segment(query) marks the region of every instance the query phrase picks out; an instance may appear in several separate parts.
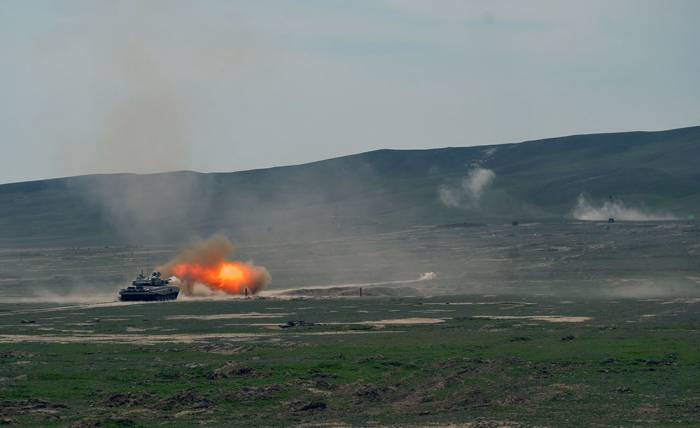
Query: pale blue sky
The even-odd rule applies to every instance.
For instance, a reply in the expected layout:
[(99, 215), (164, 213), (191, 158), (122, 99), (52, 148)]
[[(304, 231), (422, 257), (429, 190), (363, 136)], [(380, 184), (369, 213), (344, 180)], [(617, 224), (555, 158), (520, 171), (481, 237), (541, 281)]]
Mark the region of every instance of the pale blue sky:
[(663, 129), (700, 124), (700, 25), (700, 0), (521, 1), (401, 0), (100, 1), (0, 0), (0, 182), (104, 172), (151, 172), (178, 169), (229, 171), (299, 163), (381, 148), (423, 148), (504, 143), (577, 133)]

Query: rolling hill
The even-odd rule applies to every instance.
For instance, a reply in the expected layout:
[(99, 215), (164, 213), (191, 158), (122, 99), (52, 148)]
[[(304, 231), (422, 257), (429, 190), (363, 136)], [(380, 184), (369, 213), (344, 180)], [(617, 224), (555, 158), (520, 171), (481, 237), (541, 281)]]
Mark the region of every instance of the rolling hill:
[[(380, 150), (300, 165), (229, 173), (199, 173), (186, 171), (144, 175), (127, 174), (93, 175), (0, 185), (0, 247), (39, 246), (112, 245), (149, 241), (155, 243), (181, 242), (219, 232), (243, 241), (314, 239), (398, 229), (412, 226), (472, 222), (497, 222), (525, 219), (555, 220), (570, 217), (581, 193), (594, 205), (614, 200), (639, 209), (672, 213), (681, 219), (700, 214), (700, 126), (657, 132), (634, 132), (580, 135), (501, 145), (420, 150)], [(490, 171), (481, 182), (474, 182), (473, 172), (479, 170)]]

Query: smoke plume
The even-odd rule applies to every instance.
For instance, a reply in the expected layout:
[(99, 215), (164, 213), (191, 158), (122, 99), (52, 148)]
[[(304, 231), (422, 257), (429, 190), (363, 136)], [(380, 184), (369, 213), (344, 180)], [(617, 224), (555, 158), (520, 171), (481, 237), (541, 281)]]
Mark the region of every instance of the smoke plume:
[(583, 194), (578, 197), (576, 206), (573, 210), (572, 214), (575, 219), (589, 221), (603, 221), (612, 218), (625, 221), (648, 221), (671, 220), (676, 220), (677, 218), (671, 214), (666, 212), (654, 212), (637, 208), (627, 207), (622, 201), (616, 200), (608, 200), (599, 206), (595, 206), (587, 200)]
[(452, 207), (457, 207), (468, 208), (477, 206), (484, 192), (491, 184), (497, 175), (491, 169), (477, 167), (470, 170), (458, 186), (444, 185), (440, 187), (439, 192), (440, 199), (445, 206)]
[(208, 290), (230, 294), (255, 294), (271, 283), (271, 276), (266, 268), (249, 262), (241, 262), (226, 260), (234, 254), (234, 246), (225, 236), (217, 235), (184, 249), (176, 258), (157, 269), (167, 276), (176, 276), (181, 282), (181, 288), (184, 294), (189, 295), (198, 294), (203, 285)]

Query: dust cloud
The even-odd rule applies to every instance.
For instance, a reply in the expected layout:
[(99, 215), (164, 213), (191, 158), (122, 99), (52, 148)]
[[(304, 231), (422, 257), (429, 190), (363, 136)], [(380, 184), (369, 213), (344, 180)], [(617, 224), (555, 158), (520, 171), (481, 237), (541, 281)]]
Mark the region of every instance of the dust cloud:
[(620, 200), (607, 200), (601, 205), (597, 206), (587, 200), (585, 196), (582, 194), (578, 197), (576, 205), (572, 212), (572, 216), (577, 220), (592, 221), (604, 221), (614, 217), (615, 220), (630, 221), (653, 221), (678, 220), (675, 216), (666, 212), (660, 212), (628, 207)]
[(480, 200), (482, 196), (497, 176), (491, 169), (479, 167), (476, 167), (471, 169), (458, 186), (452, 185), (441, 185), (438, 192), (441, 201), (445, 206), (449, 207), (470, 208), (478, 206)]
[[(121, 174), (117, 176), (98, 176), (90, 180), (74, 181), (73, 188), (97, 210), (104, 223), (116, 231), (118, 241), (123, 238), (132, 243), (157, 240), (160, 245), (172, 241), (189, 242), (196, 234), (180, 230), (202, 207), (211, 204), (204, 184), (197, 180), (198, 174), (185, 171), (193, 166), (197, 120), (192, 107), (210, 87), (229, 92), (242, 79), (251, 77), (248, 69), (256, 69), (256, 46), (238, 25), (223, 21), (216, 24), (216, 31), (197, 32), (195, 37), (184, 38), (188, 34), (169, 2), (153, 2), (98, 4), (85, 7), (85, 13), (99, 17), (94, 21), (80, 21), (74, 30), (79, 34), (89, 34), (89, 44), (94, 50), (90, 57), (94, 62), (91, 67), (97, 78), (90, 92), (95, 99), (94, 113), (96, 117), (90, 143), (82, 136), (74, 136), (80, 142), (69, 146), (76, 148), (57, 154), (60, 165), (79, 163), (81, 171)], [(209, 129), (208, 138), (220, 139), (224, 137)], [(165, 175), (165, 171), (181, 171)], [(211, 153), (213, 158), (221, 153)], [(131, 173), (150, 175), (138, 176)]]

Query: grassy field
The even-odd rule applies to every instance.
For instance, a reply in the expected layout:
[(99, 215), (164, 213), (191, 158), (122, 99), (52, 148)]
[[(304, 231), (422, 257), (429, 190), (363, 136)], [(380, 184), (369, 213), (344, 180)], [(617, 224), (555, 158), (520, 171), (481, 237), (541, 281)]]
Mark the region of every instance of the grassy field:
[(264, 299), (162, 303), (58, 306), (5, 304), (0, 307), (0, 410), (3, 423), (42, 426), (328, 426), (359, 425), (398, 426), (461, 423), (488, 426), (696, 426), (700, 413), (700, 318), (697, 299), (595, 300), (540, 297), (473, 295), (425, 298)]

